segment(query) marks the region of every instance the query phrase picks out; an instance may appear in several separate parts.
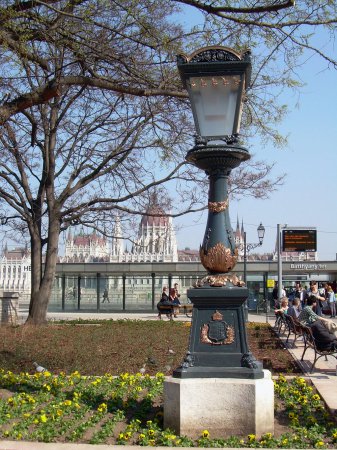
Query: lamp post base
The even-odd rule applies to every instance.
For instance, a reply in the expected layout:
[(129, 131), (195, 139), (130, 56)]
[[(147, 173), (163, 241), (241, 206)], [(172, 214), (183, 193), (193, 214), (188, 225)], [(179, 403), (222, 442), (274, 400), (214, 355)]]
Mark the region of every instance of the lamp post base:
[(258, 438), (267, 432), (274, 434), (274, 387), (270, 372), (265, 369), (263, 379), (254, 380), (222, 379), (217, 378), (179, 379), (168, 377), (164, 383), (164, 428), (169, 428), (179, 435), (186, 435), (192, 438), (199, 438), (203, 429), (207, 429), (211, 438), (225, 438), (231, 436), (246, 436), (253, 433)]
[(234, 286), (218, 287), (205, 286), (207, 287), (190, 289), (186, 294), (193, 304), (192, 326), (188, 351), (182, 364), (173, 373), (173, 378), (223, 378), (260, 379), (264, 377), (262, 364), (255, 359), (249, 350), (246, 333), (244, 313), (244, 303), (248, 296), (247, 288)]

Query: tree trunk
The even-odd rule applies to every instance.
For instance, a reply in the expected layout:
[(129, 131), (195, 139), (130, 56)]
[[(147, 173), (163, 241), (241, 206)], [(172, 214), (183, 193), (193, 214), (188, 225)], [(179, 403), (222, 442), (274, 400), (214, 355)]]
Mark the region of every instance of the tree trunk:
[(44, 264), (39, 263), (42, 259), (42, 251), (41, 238), (38, 243), (34, 241), (37, 239), (32, 239), (32, 289), (30, 302), (29, 313), (26, 323), (27, 324), (41, 325), (46, 323), (47, 319), (47, 312), (52, 290), (56, 267), (58, 252), (59, 237), (60, 227), (58, 219), (55, 219), (50, 222), (48, 244)]

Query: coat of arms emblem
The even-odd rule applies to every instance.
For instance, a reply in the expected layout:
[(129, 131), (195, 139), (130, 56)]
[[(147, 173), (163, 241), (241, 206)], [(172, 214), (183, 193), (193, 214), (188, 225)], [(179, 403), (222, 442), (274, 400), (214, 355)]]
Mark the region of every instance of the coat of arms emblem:
[(216, 310), (212, 316), (210, 321), (202, 326), (201, 331), (201, 342), (206, 344), (217, 345), (223, 345), (230, 344), (234, 342), (234, 335), (235, 335), (233, 326), (228, 325), (224, 320), (223, 322), (223, 316), (220, 312)]

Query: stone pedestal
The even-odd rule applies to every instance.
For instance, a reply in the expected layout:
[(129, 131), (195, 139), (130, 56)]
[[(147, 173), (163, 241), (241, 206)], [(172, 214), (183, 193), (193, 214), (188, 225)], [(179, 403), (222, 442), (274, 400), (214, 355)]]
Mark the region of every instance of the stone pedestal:
[(1, 304), (0, 315), (0, 324), (6, 324), (17, 325), (18, 321), (19, 296), (20, 295), (16, 292), (4, 291), (0, 291), (0, 300)]
[(193, 438), (200, 437), (202, 430), (207, 429), (210, 433), (210, 438), (225, 438), (231, 436), (246, 436), (251, 433), (259, 437), (265, 433), (274, 433), (274, 385), (269, 371), (263, 370), (265, 378), (259, 379), (202, 378), (178, 379), (169, 376), (164, 383), (164, 427), (169, 428), (179, 435), (186, 435)]

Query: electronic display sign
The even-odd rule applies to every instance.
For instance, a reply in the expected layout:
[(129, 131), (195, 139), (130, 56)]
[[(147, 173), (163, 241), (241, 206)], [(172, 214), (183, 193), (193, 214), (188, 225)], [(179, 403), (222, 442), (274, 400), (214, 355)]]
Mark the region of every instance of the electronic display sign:
[(282, 229), (282, 252), (317, 252), (317, 229)]

